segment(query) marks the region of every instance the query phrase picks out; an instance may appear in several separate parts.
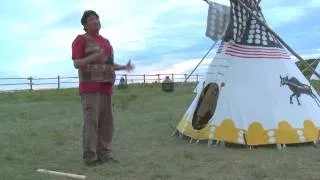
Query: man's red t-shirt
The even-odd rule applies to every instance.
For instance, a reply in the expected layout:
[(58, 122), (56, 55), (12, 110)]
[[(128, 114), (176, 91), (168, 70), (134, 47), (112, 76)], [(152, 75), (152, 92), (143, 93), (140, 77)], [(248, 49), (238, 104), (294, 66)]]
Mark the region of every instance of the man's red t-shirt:
[[(113, 84), (109, 83), (89, 82), (80, 82), (79, 85), (79, 90), (80, 94), (83, 93), (93, 93), (98, 92), (108, 94), (112, 94), (113, 86)], [(84, 57), (84, 53), (85, 43), (84, 35), (78, 35), (75, 39), (72, 44), (72, 59), (75, 60), (79, 59)], [(110, 55), (112, 51), (112, 47), (108, 40), (104, 38), (100, 35), (95, 35), (97, 36), (93, 36), (94, 40), (104, 49), (106, 54)]]

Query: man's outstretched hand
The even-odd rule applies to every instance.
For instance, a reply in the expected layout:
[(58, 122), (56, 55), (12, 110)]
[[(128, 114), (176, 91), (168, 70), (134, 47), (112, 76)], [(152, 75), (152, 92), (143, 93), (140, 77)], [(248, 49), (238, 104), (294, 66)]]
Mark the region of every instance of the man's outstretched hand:
[(126, 65), (125, 67), (126, 67), (125, 71), (126, 69), (129, 73), (130, 72), (134, 69), (134, 65), (132, 64), (131, 63), (131, 58)]

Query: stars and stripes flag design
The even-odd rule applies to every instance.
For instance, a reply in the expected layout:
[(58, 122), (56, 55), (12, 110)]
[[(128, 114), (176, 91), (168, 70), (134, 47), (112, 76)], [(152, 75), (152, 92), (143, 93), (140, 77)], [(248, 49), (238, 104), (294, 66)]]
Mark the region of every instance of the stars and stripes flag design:
[(256, 46), (252, 46), (237, 44), (231, 44), (225, 45), (227, 44), (222, 44), (219, 48), (217, 52), (218, 53), (222, 53), (224, 54), (238, 57), (251, 59), (256, 58), (256, 59), (261, 58), (281, 59), (291, 59), (287, 52), (282, 48), (274, 47), (266, 47)]
[[(227, 40), (233, 40), (234, 44), (226, 46), (221, 46), (218, 52), (222, 52), (221, 49), (224, 49), (225, 54), (235, 56), (246, 58), (269, 58), (290, 59), (290, 58), (287, 52), (283, 47), (280, 42), (273, 34), (268, 31), (266, 27), (262, 24), (244, 8), (243, 8), (241, 4), (234, 0), (230, 0), (230, 7), (215, 3), (211, 2), (209, 4), (207, 27), (206, 35), (214, 41), (228, 39), (223, 37), (226, 36), (231, 37)], [(265, 22), (263, 15), (255, 0), (241, 0), (247, 7), (251, 9), (252, 13), (256, 15), (261, 21)]]
[[(256, 18), (249, 13), (245, 8), (243, 8), (241, 4), (236, 1), (231, 0), (231, 22), (228, 30), (232, 36), (234, 41), (238, 44), (253, 46), (272, 47), (277, 47), (282, 48), (279, 41), (274, 37), (272, 33), (268, 32), (265, 26), (259, 23)], [(253, 0), (242, 0), (246, 6), (252, 10), (252, 13), (259, 17), (261, 21), (266, 22), (262, 14), (260, 9), (256, 6), (256, 2)]]

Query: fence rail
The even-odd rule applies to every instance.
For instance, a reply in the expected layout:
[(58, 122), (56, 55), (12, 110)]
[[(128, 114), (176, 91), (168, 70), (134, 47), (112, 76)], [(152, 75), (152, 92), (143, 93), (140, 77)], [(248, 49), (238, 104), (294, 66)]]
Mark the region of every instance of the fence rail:
[[(77, 76), (66, 77), (60, 76), (55, 77), (49, 77), (45, 78), (41, 77), (14, 78), (0, 78), (0, 91), (28, 90), (45, 89), (56, 89), (69, 88), (76, 87), (79, 82)], [(187, 74), (175, 74), (142, 74), (138, 75), (124, 74), (117, 74), (117, 78), (115, 84), (118, 84), (121, 77), (123, 77), (128, 84), (135, 84), (140, 83), (138, 84), (155, 83), (160, 83), (164, 80), (166, 76), (170, 76), (168, 77), (175, 82), (184, 82), (189, 75)], [(197, 74), (190, 76), (187, 82), (198, 82), (202, 76)]]

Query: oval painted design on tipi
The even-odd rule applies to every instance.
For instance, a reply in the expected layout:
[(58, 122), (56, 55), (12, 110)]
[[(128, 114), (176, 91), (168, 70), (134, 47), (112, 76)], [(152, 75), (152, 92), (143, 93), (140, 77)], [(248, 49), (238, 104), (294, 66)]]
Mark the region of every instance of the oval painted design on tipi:
[(194, 113), (192, 121), (192, 125), (194, 129), (199, 130), (205, 127), (213, 115), (214, 115), (217, 104), (217, 102), (219, 94), (219, 88), (218, 84), (214, 83), (209, 83), (203, 90), (201, 93), (199, 100)]

